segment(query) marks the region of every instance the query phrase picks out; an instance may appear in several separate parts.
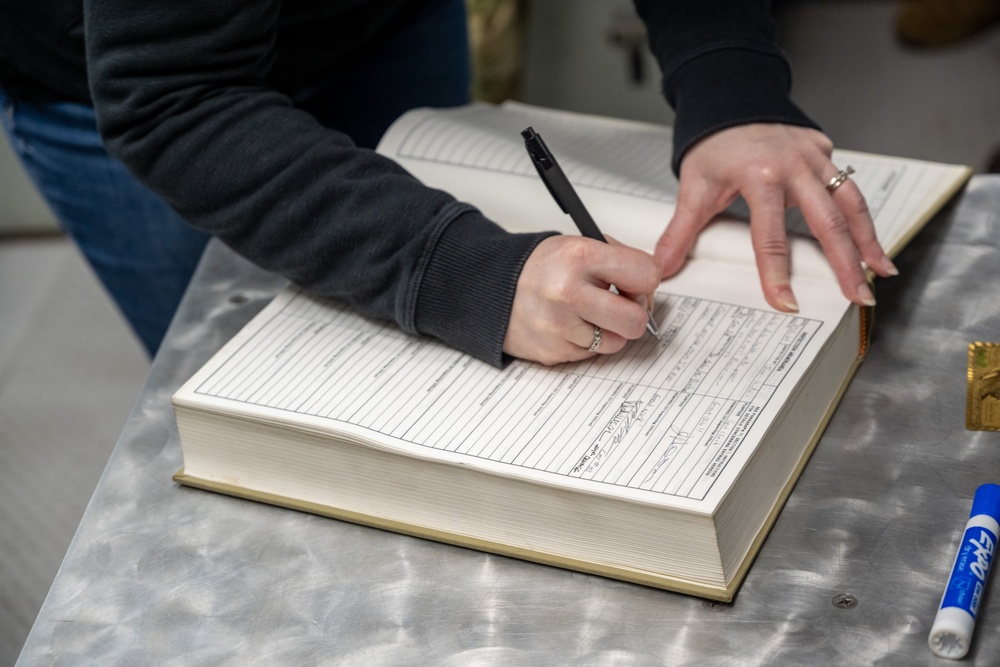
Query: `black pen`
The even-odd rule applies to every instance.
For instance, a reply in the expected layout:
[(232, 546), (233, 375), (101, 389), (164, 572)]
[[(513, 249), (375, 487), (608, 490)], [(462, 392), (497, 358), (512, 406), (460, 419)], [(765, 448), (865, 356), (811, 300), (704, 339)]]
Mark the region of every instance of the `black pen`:
[[(583, 236), (602, 242), (608, 242), (589, 213), (570, 182), (545, 144), (541, 137), (531, 126), (521, 132), (528, 153), (542, 180), (561, 209), (569, 215)], [(647, 329), (653, 336), (659, 337), (658, 328), (651, 313), (647, 312)]]

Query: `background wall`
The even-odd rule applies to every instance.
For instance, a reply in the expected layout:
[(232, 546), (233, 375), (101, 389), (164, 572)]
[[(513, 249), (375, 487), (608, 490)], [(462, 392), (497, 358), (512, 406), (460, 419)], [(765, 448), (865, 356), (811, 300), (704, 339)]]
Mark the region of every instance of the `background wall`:
[(968, 165), (984, 171), (992, 155), (1000, 149), (1000, 24), (947, 48), (917, 49), (902, 46), (894, 33), (898, 2), (854, 0), (785, 0), (775, 4), (782, 42), (793, 66), (793, 98), (822, 127), (838, 146), (848, 149)]
[[(902, 45), (895, 34), (895, 18), (899, 3), (892, 0), (773, 0), (773, 12), (779, 24), (780, 40), (793, 66), (793, 99), (823, 127), (838, 146), (846, 149), (965, 164), (984, 170), (994, 152), (1000, 149), (1000, 28), (991, 29), (947, 48), (915, 49)], [(629, 79), (626, 52), (609, 41), (608, 32), (635, 14), (629, 0), (532, 0), (529, 13), (524, 100), (534, 104), (654, 122), (671, 123), (673, 115), (658, 91), (660, 72), (647, 51), (643, 54), (647, 77), (638, 84)]]
[[(142, 350), (72, 246), (59, 236), (25, 237), (23, 232), (55, 229), (50, 214), (31, 189), (4, 141), (0, 138), (0, 667), (13, 664), (149, 368)], [(952, 48), (920, 52), (900, 46), (893, 31), (895, 0), (775, 0), (782, 38), (794, 66), (794, 98), (843, 148), (983, 166), (1000, 143), (1000, 29), (995, 28)], [(642, 56), (647, 74), (641, 83), (631, 81), (627, 52), (609, 42), (608, 31), (631, 13), (629, 0), (530, 0), (523, 99), (534, 104), (668, 124), (673, 116), (659, 94), (659, 73), (648, 54)], [(2, 238), (7, 231), (20, 236)]]
[[(543, 106), (644, 121), (671, 124), (674, 115), (660, 93), (661, 72), (645, 44), (644, 32), (630, 0), (532, 0), (528, 16), (524, 92), (524, 101)], [(640, 81), (632, 76), (632, 48), (613, 42), (611, 35), (624, 34), (630, 37), (626, 42), (633, 44), (638, 39), (638, 55), (644, 75)]]

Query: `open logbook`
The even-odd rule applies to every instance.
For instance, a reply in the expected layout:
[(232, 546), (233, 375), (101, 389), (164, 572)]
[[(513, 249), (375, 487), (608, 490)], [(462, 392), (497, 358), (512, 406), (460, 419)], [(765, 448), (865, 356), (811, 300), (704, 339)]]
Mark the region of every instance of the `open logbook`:
[[(362, 317), (338, 303), (315, 299), (291, 287), (281, 293), (173, 396), (185, 465), (175, 478), (185, 484), (477, 549), (722, 600), (731, 600), (866, 350), (868, 313), (844, 299), (823, 255), (793, 219), (793, 286), (802, 310), (795, 314), (776, 312), (763, 300), (745, 223), (735, 207), (732, 216), (715, 223), (702, 235), (685, 268), (657, 290), (654, 314), (662, 339), (646, 335), (615, 355), (551, 368), (518, 360), (499, 370), (438, 343)], [(453, 110), (414, 110), (395, 123), (378, 148), (427, 184), (450, 192), (513, 231), (554, 228), (577, 233), (550, 197), (524, 150), (519, 131), (530, 125), (543, 135), (599, 225), (618, 241), (650, 251), (673, 211), (677, 183), (670, 171), (670, 128), (512, 105), (472, 105)], [(885, 246), (894, 255), (968, 177), (967, 168), (838, 151), (836, 165), (853, 165)]]

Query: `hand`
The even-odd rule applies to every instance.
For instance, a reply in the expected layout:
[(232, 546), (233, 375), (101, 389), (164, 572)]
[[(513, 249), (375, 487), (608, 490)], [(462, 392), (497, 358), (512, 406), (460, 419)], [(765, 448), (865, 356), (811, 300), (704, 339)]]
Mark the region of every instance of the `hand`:
[(866, 305), (875, 304), (861, 261), (882, 277), (899, 273), (878, 242), (864, 197), (850, 178), (832, 193), (824, 187), (840, 170), (831, 162), (832, 144), (824, 134), (813, 129), (779, 124), (750, 124), (724, 129), (696, 143), (683, 158), (677, 210), (657, 244), (655, 255), (666, 277), (678, 272), (701, 230), (741, 194), (751, 207), (751, 237), (765, 299), (778, 310), (796, 312), (799, 306), (791, 288), (788, 269), (789, 247), (784, 225), (784, 210), (798, 206), (829, 260), (844, 295), (853, 302)]
[[(519, 277), (503, 349), (507, 354), (548, 365), (586, 359), (598, 354), (611, 354), (622, 349), (628, 340), (640, 338), (646, 329), (647, 317), (646, 303), (652, 305), (652, 293), (660, 283), (660, 269), (653, 257), (641, 251), (614, 243), (607, 244), (578, 236), (553, 236), (542, 241), (528, 258)], [(596, 326), (603, 330), (601, 341), (596, 353), (590, 350)], [(608, 289), (612, 283), (620, 291), (618, 295)]]

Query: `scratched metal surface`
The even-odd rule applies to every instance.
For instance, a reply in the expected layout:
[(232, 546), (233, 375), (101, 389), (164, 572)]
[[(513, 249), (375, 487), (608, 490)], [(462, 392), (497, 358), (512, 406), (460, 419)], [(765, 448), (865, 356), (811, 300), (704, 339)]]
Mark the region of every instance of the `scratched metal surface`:
[[(714, 605), (689, 597), (415, 539), (177, 486), (169, 478), (182, 462), (169, 402), (170, 393), (261, 307), (282, 284), (213, 244), (116, 448), (20, 657), (19, 665), (501, 665), (944, 665), (927, 650), (926, 639), (976, 486), (1000, 479), (1000, 433), (967, 432), (963, 426), (968, 342), (1000, 338), (1000, 177), (976, 177), (965, 193), (897, 258), (903, 276), (878, 283), (879, 304), (873, 346), (732, 605)], [(967, 665), (1000, 665), (1000, 585), (992, 581)], [(855, 596), (856, 606), (843, 608), (833, 603), (840, 594)]]

